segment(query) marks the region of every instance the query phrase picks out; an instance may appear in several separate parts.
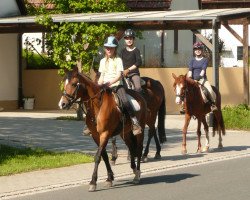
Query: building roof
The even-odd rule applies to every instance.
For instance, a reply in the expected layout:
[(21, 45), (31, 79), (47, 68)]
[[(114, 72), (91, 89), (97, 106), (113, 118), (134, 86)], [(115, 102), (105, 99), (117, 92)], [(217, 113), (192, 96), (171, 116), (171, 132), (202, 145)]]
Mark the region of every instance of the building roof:
[[(126, 12), (104, 13), (93, 13), (63, 14), (59, 14), (51, 15), (53, 22), (57, 23), (58, 22), (109, 22), (122, 21), (129, 22), (152, 21), (173, 21), (180, 20), (184, 21), (189, 20), (218, 20), (239, 18), (248, 17), (250, 16), (250, 8), (233, 8), (231, 9), (218, 9), (196, 10), (189, 10), (167, 11), (152, 11), (130, 12)], [(35, 23), (36, 16), (19, 16), (21, 17), (4, 18), (0, 18), (0, 24), (31, 23)]]
[[(218, 9), (196, 10), (189, 10), (167, 11), (149, 11), (127, 12), (105, 13), (89, 13), (67, 14), (58, 14), (52, 15), (52, 19), (54, 23), (67, 22), (115, 22), (119, 21), (124, 22), (130, 22), (134, 24), (143, 24), (150, 23), (152, 27), (145, 25), (150, 29), (200, 29), (211, 28), (211, 23), (213, 20), (218, 21), (238, 19), (248, 17), (250, 16), (250, 8), (231, 8), (229, 9)], [(0, 18), (0, 28), (6, 26), (6, 27), (16, 25), (23, 25), (27, 26), (32, 25), (36, 25), (36, 16), (18, 16), (20, 17), (4, 18)], [(200, 25), (194, 27), (195, 22)], [(161, 26), (158, 25), (161, 24)]]

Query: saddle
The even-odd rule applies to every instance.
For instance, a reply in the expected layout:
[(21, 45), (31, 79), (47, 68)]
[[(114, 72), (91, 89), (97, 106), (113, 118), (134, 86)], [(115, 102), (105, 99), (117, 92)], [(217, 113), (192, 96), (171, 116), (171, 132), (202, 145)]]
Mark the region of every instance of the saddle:
[[(134, 98), (130, 95), (126, 93), (127, 98), (130, 103), (131, 104), (134, 111), (138, 111), (140, 110), (140, 106), (138, 102), (137, 102), (135, 98)], [(119, 96), (116, 92), (113, 91), (112, 93), (114, 97), (117, 107), (121, 110), (123, 110), (123, 107), (122, 102)]]
[(199, 84), (200, 89), (201, 93), (204, 103), (211, 103), (212, 102), (212, 98), (210, 93), (207, 88), (203, 85)]
[[(129, 77), (125, 78), (127, 77), (124, 77), (124, 81), (125, 85), (128, 89), (130, 89), (134, 90), (135, 88), (133, 83)], [(145, 85), (146, 83), (141, 77), (140, 80), (141, 86)]]

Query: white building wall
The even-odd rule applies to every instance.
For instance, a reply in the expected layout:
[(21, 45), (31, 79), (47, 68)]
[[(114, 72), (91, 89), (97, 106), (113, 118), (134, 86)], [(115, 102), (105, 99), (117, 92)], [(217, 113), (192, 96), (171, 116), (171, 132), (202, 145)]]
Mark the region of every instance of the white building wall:
[[(243, 60), (237, 60), (237, 47), (242, 45), (226, 28), (222, 25), (220, 29), (219, 30), (219, 38), (223, 40), (224, 42), (224, 49), (221, 56), (221, 63), (220, 63), (222, 67), (243, 67)], [(237, 34), (243, 38), (243, 25), (230, 25), (230, 26)], [(202, 30), (201, 32), (204, 36), (208, 35), (212, 33), (212, 30), (208, 29), (210, 30)], [(250, 33), (249, 35), (249, 45), (250, 43)], [(250, 31), (250, 27), (249, 25), (249, 29)]]
[(17, 100), (18, 98), (18, 61), (17, 38), (17, 34), (0, 34), (0, 87), (0, 101)]

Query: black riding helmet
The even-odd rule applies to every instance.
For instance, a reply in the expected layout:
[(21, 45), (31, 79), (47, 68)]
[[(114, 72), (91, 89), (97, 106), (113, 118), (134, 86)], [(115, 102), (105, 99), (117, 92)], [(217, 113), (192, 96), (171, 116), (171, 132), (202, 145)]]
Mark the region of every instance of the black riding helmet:
[(135, 38), (135, 33), (132, 29), (128, 29), (126, 30), (125, 30), (124, 34), (124, 38), (127, 37), (131, 37)]

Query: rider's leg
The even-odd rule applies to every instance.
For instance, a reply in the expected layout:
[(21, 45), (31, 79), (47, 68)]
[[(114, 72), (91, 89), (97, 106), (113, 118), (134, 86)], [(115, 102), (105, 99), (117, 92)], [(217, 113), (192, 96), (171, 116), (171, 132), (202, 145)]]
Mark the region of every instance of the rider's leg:
[(141, 82), (140, 77), (140, 76), (136, 74), (137, 75), (133, 75), (131, 78), (132, 81), (134, 85), (135, 89), (134, 90), (142, 94)]
[(217, 110), (216, 103), (216, 95), (213, 90), (209, 82), (209, 81), (206, 80), (204, 84), (204, 85), (207, 89), (208, 91), (208, 95), (211, 106), (211, 110), (213, 111)]
[(126, 94), (125, 89), (121, 86), (117, 88), (117, 93), (121, 99), (125, 108), (128, 112), (130, 116), (131, 120), (133, 124), (133, 134), (136, 135), (141, 133), (142, 132), (141, 130), (141, 126), (140, 126), (135, 114), (134, 110), (132, 106), (128, 100)]

